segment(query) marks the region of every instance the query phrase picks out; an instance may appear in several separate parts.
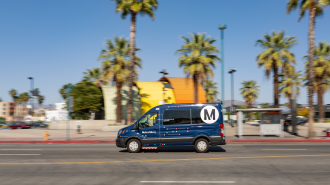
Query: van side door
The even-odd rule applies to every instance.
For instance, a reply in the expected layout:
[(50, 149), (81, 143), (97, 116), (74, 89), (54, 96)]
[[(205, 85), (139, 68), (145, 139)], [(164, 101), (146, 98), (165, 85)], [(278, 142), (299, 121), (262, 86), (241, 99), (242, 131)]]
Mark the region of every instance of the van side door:
[(164, 110), (163, 113), (162, 125), (160, 127), (160, 143), (162, 146), (167, 145), (188, 145), (192, 143), (193, 139), (193, 138), (190, 131), (191, 129), (191, 122), (190, 109), (174, 109), (170, 110)]

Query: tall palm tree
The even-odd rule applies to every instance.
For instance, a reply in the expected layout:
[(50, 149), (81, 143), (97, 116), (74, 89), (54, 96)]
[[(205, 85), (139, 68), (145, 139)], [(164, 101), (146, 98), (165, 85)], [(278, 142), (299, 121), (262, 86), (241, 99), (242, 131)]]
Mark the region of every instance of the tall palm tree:
[(216, 86), (217, 83), (215, 82), (209, 81), (205, 81), (203, 84), (204, 89), (206, 94), (207, 102), (214, 102), (216, 101), (216, 97), (218, 93)]
[[(123, 83), (126, 81), (130, 73), (129, 68), (131, 62), (129, 60), (129, 40), (122, 37), (115, 37), (113, 43), (111, 40), (107, 40), (106, 44), (108, 49), (102, 50), (101, 54), (98, 58), (104, 60), (102, 64), (102, 75), (103, 81), (107, 84), (112, 80), (116, 82), (117, 92), (116, 102), (117, 106), (116, 111), (116, 119), (119, 124), (122, 119), (122, 112), (121, 110), (122, 106), (121, 101), (122, 103), (121, 91)], [(141, 59), (135, 55), (134, 66), (135, 70), (135, 66), (141, 67)], [(137, 72), (138, 71), (134, 70), (134, 78), (137, 76)], [(137, 51), (140, 49), (136, 48), (135, 50)]]
[(16, 94), (17, 96), (17, 91), (15, 89), (11, 89), (9, 92), (9, 93), (12, 97), (14, 102), (17, 103), (16, 101), (17, 97)]
[(29, 100), (30, 96), (27, 92), (23, 92), (25, 93), (21, 93), (19, 96), (19, 98), (26, 106), (27, 101)]
[(313, 66), (314, 56), (315, 50), (314, 52), (315, 28), (315, 18), (318, 16), (322, 15), (323, 11), (323, 8), (330, 5), (330, 0), (289, 0), (289, 2), (287, 6), (287, 13), (289, 13), (293, 10), (297, 8), (299, 3), (300, 3), (300, 16), (299, 21), (302, 19), (305, 14), (305, 12), (309, 11), (310, 15), (309, 16), (309, 31), (308, 35), (309, 45), (309, 60), (308, 81), (308, 97), (309, 107), (310, 109), (308, 117), (309, 127), (309, 138), (313, 137), (314, 132), (313, 123), (314, 122), (313, 117), (314, 112), (313, 99), (314, 89), (313, 85), (314, 81), (314, 71)]
[(260, 46), (266, 50), (257, 56), (257, 60), (259, 67), (264, 66), (268, 78), (272, 70), (274, 74), (273, 78), (274, 92), (274, 107), (277, 108), (279, 107), (279, 97), (278, 76), (278, 72), (279, 68), (283, 68), (284, 65), (290, 63), (295, 63), (295, 58), (293, 54), (289, 50), (293, 45), (297, 43), (294, 36), (288, 37), (284, 37), (285, 32), (283, 31), (278, 33), (274, 32), (270, 35), (265, 35), (264, 40), (260, 39), (255, 43)]
[(298, 97), (300, 93), (299, 88), (302, 84), (301, 82), (302, 78), (300, 78), (301, 74), (301, 71), (295, 72), (296, 71), (292, 71), (284, 74), (284, 79), (280, 84), (281, 88), (280, 89), (280, 93), (282, 93), (286, 96), (284, 97), (288, 97), (289, 101), (288, 101), (290, 106), (291, 105), (293, 104), (292, 100), (293, 100), (294, 93), (293, 92), (295, 86), (296, 90), (296, 93)]
[(150, 16), (152, 18), (154, 18), (154, 11), (158, 8), (158, 4), (157, 0), (116, 0), (117, 5), (116, 10), (118, 12), (122, 12), (121, 16), (122, 16), (123, 20), (129, 14), (131, 14), (131, 25), (130, 30), (131, 28), (130, 37), (130, 51), (129, 55), (130, 55), (131, 64), (129, 68), (129, 72), (130, 71), (128, 80), (129, 84), (128, 100), (127, 113), (127, 121), (128, 125), (132, 125), (133, 93), (132, 89), (133, 85), (134, 66), (135, 54), (135, 45), (136, 23), (136, 17), (138, 14), (142, 14), (142, 15), (146, 14)]
[(181, 57), (179, 59), (179, 67), (183, 67), (188, 79), (191, 75), (193, 77), (194, 89), (194, 103), (198, 102), (198, 81), (204, 82), (203, 81), (213, 77), (213, 72), (211, 68), (214, 68), (216, 64), (216, 60), (220, 61), (220, 58), (215, 54), (219, 52), (216, 46), (212, 45), (216, 40), (207, 36), (201, 33), (190, 33), (190, 38), (184, 37), (180, 37), (186, 42), (181, 48), (177, 50), (177, 53), (181, 54)]
[(44, 101), (45, 97), (41, 95), (38, 96), (38, 101), (39, 105), (42, 105), (43, 101)]
[(101, 79), (101, 70), (98, 68), (93, 68), (91, 69), (87, 69), (87, 72), (84, 72), (84, 76), (85, 74), (84, 79), (86, 81), (90, 81), (94, 83), (96, 85), (98, 84)]
[[(325, 92), (325, 91), (329, 89), (330, 77), (330, 45), (324, 42), (320, 42), (318, 46), (315, 46), (315, 51), (313, 64), (314, 70), (314, 76), (315, 76), (313, 84), (313, 90), (317, 92), (318, 96), (319, 120), (319, 122), (323, 122), (325, 117), (324, 113), (323, 96)], [(306, 74), (308, 74), (309, 68), (309, 61), (306, 61), (305, 66)], [(308, 82), (309, 82), (308, 77), (309, 76), (305, 76), (305, 80), (308, 83), (304, 85), (309, 85)], [(309, 56), (305, 56), (305, 58), (309, 59)]]
[[(259, 86), (257, 86), (257, 82), (253, 80), (247, 80), (249, 81), (244, 81), (241, 83), (242, 85), (241, 89), (240, 87), (241, 92), (241, 96), (242, 95), (244, 99), (246, 104), (247, 104), (249, 108), (252, 108), (252, 104), (257, 98), (260, 91), (259, 88)], [(249, 113), (249, 120), (253, 119), (252, 118), (252, 113)]]

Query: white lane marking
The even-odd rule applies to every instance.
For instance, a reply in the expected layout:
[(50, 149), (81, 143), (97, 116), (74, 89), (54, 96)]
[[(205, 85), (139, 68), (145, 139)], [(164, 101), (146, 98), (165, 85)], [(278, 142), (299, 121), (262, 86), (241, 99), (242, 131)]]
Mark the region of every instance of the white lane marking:
[(14, 155), (20, 155), (18, 156), (23, 155), (21, 156), (26, 155), (42, 155), (40, 154), (0, 154), (1, 155), (11, 156)]
[(308, 150), (306, 149), (261, 149), (264, 150)]
[(216, 184), (223, 183), (237, 183), (234, 181), (140, 181), (140, 183), (196, 183), (203, 184), (212, 183)]
[(7, 151), (12, 150), (43, 150), (41, 149), (0, 149), (1, 150), (9, 150)]

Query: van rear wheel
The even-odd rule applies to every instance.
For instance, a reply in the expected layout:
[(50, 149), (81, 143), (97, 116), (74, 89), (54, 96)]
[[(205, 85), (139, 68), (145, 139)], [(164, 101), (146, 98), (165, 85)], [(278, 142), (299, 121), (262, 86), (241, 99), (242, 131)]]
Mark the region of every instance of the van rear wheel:
[(140, 151), (141, 147), (141, 142), (139, 140), (135, 139), (132, 139), (128, 141), (127, 145), (127, 149), (129, 152), (130, 153), (136, 153)]
[(202, 139), (198, 139), (195, 143), (195, 150), (199, 153), (204, 153), (208, 152), (209, 148), (209, 143), (206, 139), (200, 138)]

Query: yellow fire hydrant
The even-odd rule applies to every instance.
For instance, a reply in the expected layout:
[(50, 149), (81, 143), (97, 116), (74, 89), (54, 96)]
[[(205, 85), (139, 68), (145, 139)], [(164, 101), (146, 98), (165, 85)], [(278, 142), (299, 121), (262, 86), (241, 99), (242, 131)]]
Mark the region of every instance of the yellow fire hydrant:
[(49, 131), (45, 131), (43, 135), (44, 137), (44, 141), (48, 141), (48, 136), (50, 136), (48, 132)]

